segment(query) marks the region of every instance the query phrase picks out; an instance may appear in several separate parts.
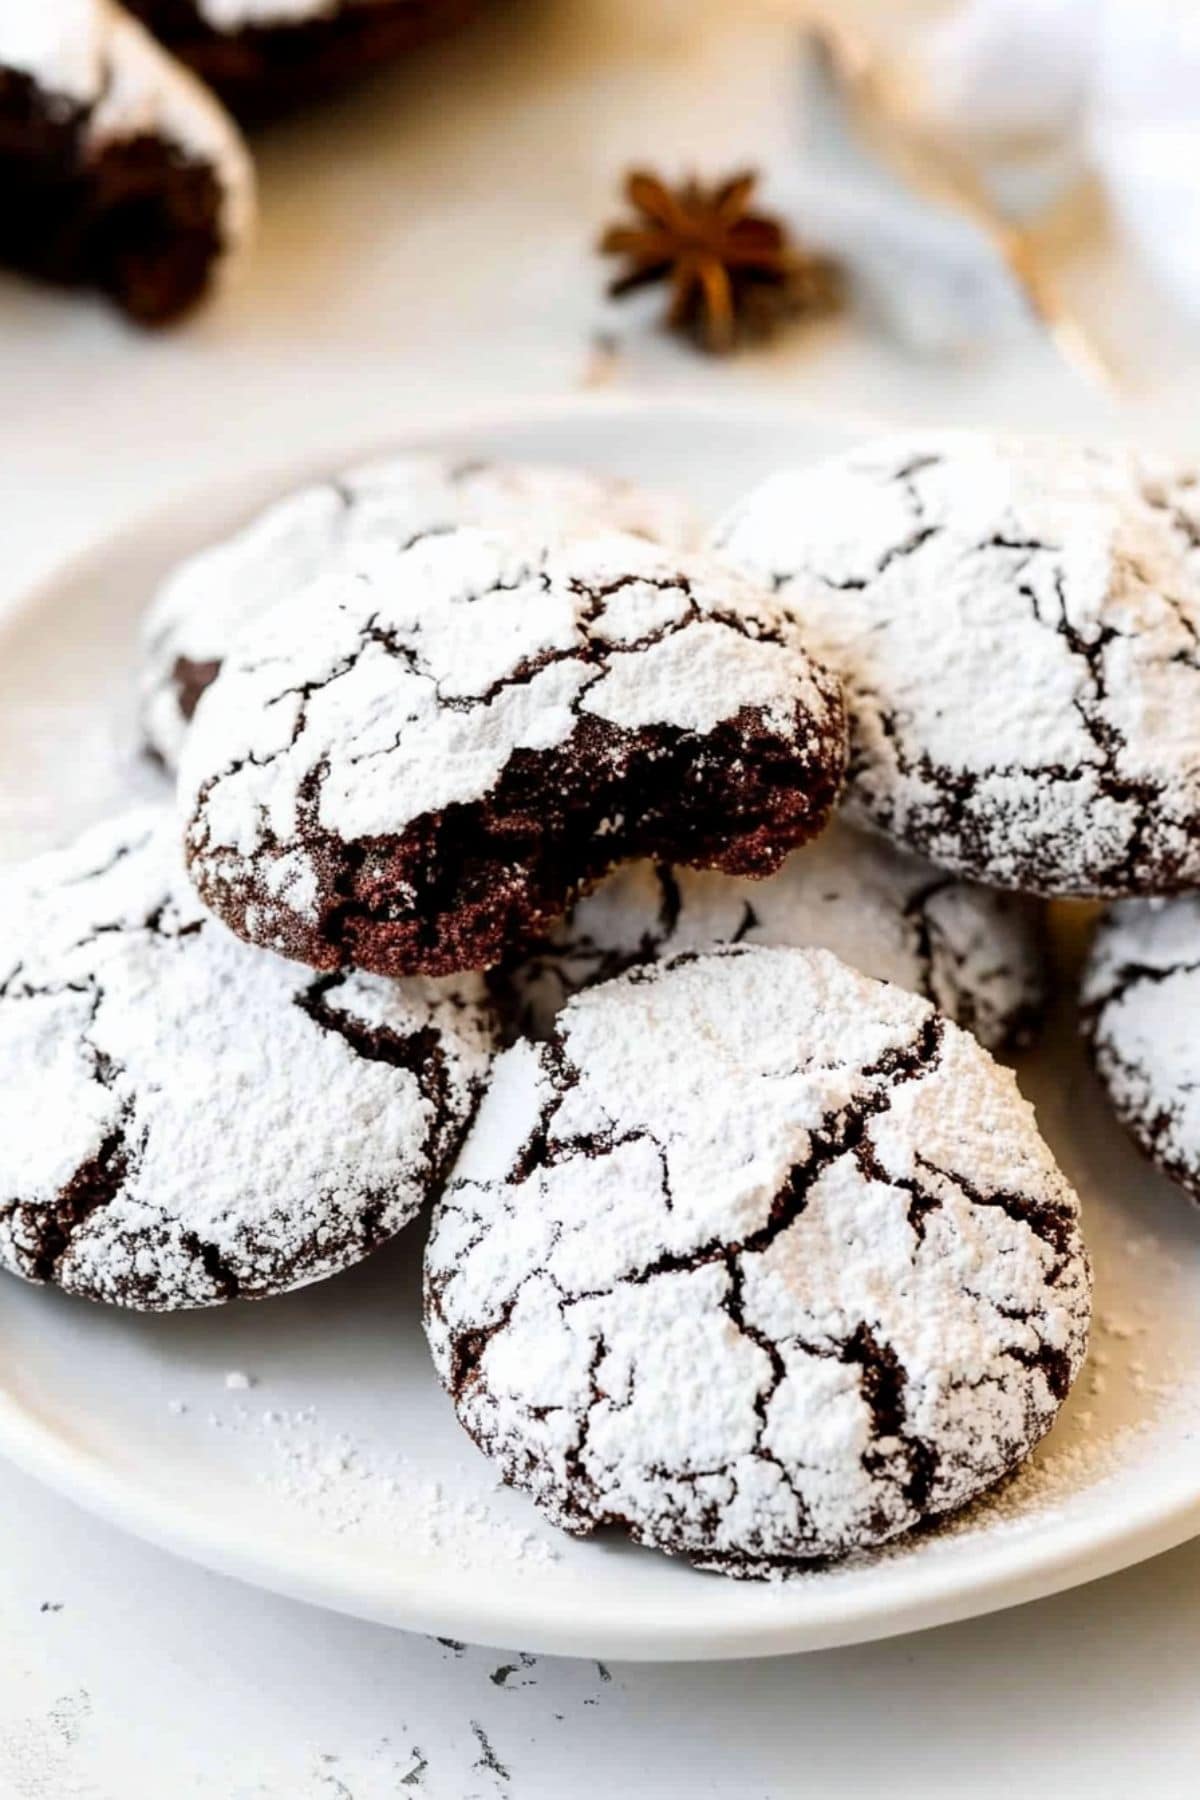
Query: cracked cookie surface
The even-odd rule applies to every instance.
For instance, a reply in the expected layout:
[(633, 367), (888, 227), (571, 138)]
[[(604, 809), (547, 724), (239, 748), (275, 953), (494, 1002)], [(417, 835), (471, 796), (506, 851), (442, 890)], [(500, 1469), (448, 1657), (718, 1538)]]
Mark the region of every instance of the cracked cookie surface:
[(775, 476), (734, 509), (714, 533), (713, 543), (736, 564), (770, 583), (800, 619), (814, 650), (842, 673), (852, 720), (847, 810), (937, 863), (996, 885), (1051, 895), (1120, 896), (1172, 892), (1200, 881), (1200, 483), (1193, 472), (1118, 449), (950, 433), (915, 433), (874, 442), (828, 464)]
[(5, 934), (0, 960), (0, 1057), (4, 1071), (0, 1149), (0, 1267), (93, 1299), (145, 1310), (171, 1310), (278, 1293), (347, 1268), (395, 1234), (414, 1214), (443, 1175), (481, 1088), (495, 1040), (491, 1012), (476, 981), (393, 983), (352, 974), (319, 977), (266, 953), (250, 951), (201, 909), (182, 872), (174, 819), (157, 807), (124, 816), (0, 878)]
[(767, 874), (825, 823), (842, 782), (846, 728), (839, 681), (807, 656), (796, 627), (760, 590), (717, 564), (616, 535), (557, 543), (464, 529), (398, 549), (377, 547), (243, 632), (197, 713), (181, 762), (180, 789), (191, 876), (206, 903), (240, 935), (318, 968), (347, 964), (391, 974), (484, 968), (550, 924), (576, 886), (639, 853), (742, 874)]
[(966, 883), (872, 835), (834, 820), (815, 842), (793, 853), (777, 873), (758, 882), (648, 862), (624, 864), (582, 898), (524, 956), (492, 978), (505, 1014), (527, 1033), (544, 1037), (569, 996), (638, 964), (720, 944), (744, 942), (828, 949), (860, 972), (920, 994), (994, 1050), (1029, 1042), (1046, 1003), (1042, 909), (1035, 901)]
[(684, 503), (625, 481), (568, 468), (412, 454), (359, 465), (279, 499), (233, 535), (187, 559), (166, 579), (147, 612), (142, 626), (140, 712), (144, 740), (166, 767), (174, 768), (197, 702), (215, 677), (236, 632), (341, 560), (378, 541), (404, 544), (463, 525), (494, 529), (529, 528), (551, 535), (619, 530), (682, 548), (696, 537), (696, 525)]
[(1200, 1043), (1196, 1027), (1200, 998), (1200, 897), (1182, 896), (1166, 902), (1131, 902), (1111, 908), (1097, 926), (1085, 968), (1081, 992), (1081, 1026), (1113, 1109), (1137, 1145), (1158, 1168), (1200, 1202)]
[(426, 1255), (426, 1325), (435, 1363), (463, 1425), (509, 1481), (572, 1533), (616, 1525), (641, 1542), (735, 1576), (757, 1576), (879, 1543), (967, 1501), (1017, 1466), (1051, 1425), (1086, 1352), (1091, 1276), (1079, 1232), (1077, 1198), (1057, 1168), (1009, 1071), (917, 997), (858, 975), (825, 951), (739, 946), (641, 968), (572, 999), (547, 1044), (519, 1043), (501, 1056), (435, 1215)]

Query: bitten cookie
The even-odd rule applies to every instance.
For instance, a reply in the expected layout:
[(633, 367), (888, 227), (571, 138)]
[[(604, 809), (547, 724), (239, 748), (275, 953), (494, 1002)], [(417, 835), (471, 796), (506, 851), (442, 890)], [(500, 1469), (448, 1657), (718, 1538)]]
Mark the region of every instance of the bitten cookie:
[(240, 134), (218, 103), (185, 68), (173, 62), (135, 21), (108, 0), (19, 0), (0, 9), (0, 261), (61, 284), (97, 286), (142, 324), (172, 321), (206, 293), (218, 271), (248, 235), (254, 212), (252, 168)]
[(733, 510), (713, 540), (739, 567), (772, 582), (813, 643), (844, 677), (853, 729), (847, 809), (935, 862), (993, 884), (1046, 894), (1119, 896), (1173, 891), (1200, 881), (1200, 491), (1196, 473), (1124, 451), (960, 434), (913, 434), (873, 443), (820, 467), (777, 475)]
[(1076, 1203), (1015, 1084), (971, 1037), (898, 988), (861, 977), (826, 952), (742, 946), (645, 967), (574, 998), (549, 1044), (520, 1043), (502, 1055), (434, 1219), (426, 1259), (426, 1326), (436, 1366), (464, 1427), (509, 1481), (572, 1533), (617, 1525), (640, 1542), (735, 1576), (757, 1576), (879, 1543), (968, 1501), (1015, 1467), (1049, 1428), (1085, 1356), (1091, 1280)]
[(623, 865), (583, 898), (527, 954), (492, 978), (505, 1012), (523, 1031), (543, 1036), (570, 995), (644, 962), (665, 959), (678, 952), (740, 942), (829, 949), (861, 973), (889, 981), (926, 998), (993, 1050), (1029, 1042), (1045, 1007), (1045, 965), (1041, 909), (1036, 902), (962, 882), (880, 839), (834, 821), (815, 842), (792, 854), (777, 873), (758, 882), (642, 861)]
[(353, 974), (316, 977), (269, 954), (249, 950), (201, 910), (181, 872), (173, 819), (156, 809), (139, 811), (96, 828), (68, 848), (6, 873), (0, 883), (4, 936), (0, 959), (0, 1265), (23, 1277), (101, 1301), (147, 1310), (171, 1310), (270, 1295), (324, 1278), (360, 1260), (410, 1220), (444, 1173), (483, 1082), (494, 1041), (490, 1012), (477, 982), (396, 984)]
[(467, 530), (368, 555), (358, 567), (319, 583), (242, 633), (198, 711), (185, 745), (179, 784), (191, 876), (206, 903), (243, 937), (320, 968), (350, 965), (393, 974), (488, 967), (559, 914), (573, 889), (624, 857), (643, 854), (745, 874), (767, 873), (825, 822), (840, 786), (846, 745), (838, 681), (807, 657), (794, 626), (759, 590), (715, 564), (618, 535), (547, 546), (535, 540)]
[(1081, 1022), (1099, 1075), (1116, 1114), (1142, 1152), (1195, 1199), (1200, 1201), (1200, 1034), (1197, 1030), (1200, 1002), (1200, 897), (1186, 896), (1165, 903), (1135, 902), (1110, 909), (1096, 930), (1083, 978)]
[(324, 95), (333, 87), (456, 27), (475, 11), (475, 0), (128, 0), (150, 29), (244, 117), (257, 118)]
[(186, 560), (168, 578), (147, 611), (142, 630), (141, 717), (146, 743), (168, 768), (173, 768), (197, 701), (214, 678), (236, 632), (321, 573), (373, 543), (405, 544), (464, 525), (504, 529), (528, 528), (551, 535), (622, 530), (681, 548), (696, 536), (696, 525), (684, 503), (624, 481), (568, 468), (412, 455), (368, 463), (289, 495), (265, 510), (235, 535)]

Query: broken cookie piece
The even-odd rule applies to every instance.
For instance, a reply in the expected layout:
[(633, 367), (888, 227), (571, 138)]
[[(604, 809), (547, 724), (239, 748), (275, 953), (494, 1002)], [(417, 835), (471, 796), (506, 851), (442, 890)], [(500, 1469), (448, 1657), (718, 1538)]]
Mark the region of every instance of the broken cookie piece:
[(798, 619), (813, 649), (842, 674), (852, 721), (846, 811), (942, 866), (990, 884), (1046, 895), (1132, 896), (1169, 893), (1200, 883), (1200, 480), (1194, 470), (1124, 449), (971, 434), (917, 432), (873, 442), (822, 465), (775, 475), (733, 510), (711, 540), (737, 567), (768, 583)]
[(492, 1015), (477, 981), (392, 983), (350, 973), (319, 977), (268, 954), (250, 951), (200, 908), (182, 872), (173, 818), (152, 808), (97, 826), (69, 848), (8, 872), (0, 882), (5, 934), (0, 960), (0, 1058), (4, 1071), (0, 1141), (0, 1265), (20, 1276), (115, 1305), (160, 1312), (272, 1295), (322, 1279), (361, 1260), (409, 1221), (441, 1180), (478, 1096), (494, 1044)]
[(241, 136), (220, 105), (193, 76), (158, 47), (139, 24), (110, 0), (30, 0), (0, 8), (0, 262), (57, 283), (97, 287), (143, 325), (167, 324), (199, 301), (248, 234), (253, 216), (253, 173)]
[(402, 548), (381, 547), (279, 607), (239, 636), (199, 707), (184, 748), (179, 787), (191, 876), (204, 901), (242, 937), (323, 969), (351, 965), (393, 975), (485, 968), (550, 923), (577, 888), (627, 856), (648, 855), (739, 874), (765, 875), (824, 825), (839, 791), (846, 749), (839, 683), (806, 654), (798, 630), (763, 592), (716, 564), (617, 534), (562, 543), (465, 529)]
[(736, 1577), (761, 1577), (877, 1544), (967, 1503), (1018, 1465), (1051, 1426), (1083, 1362), (1090, 1315), (1090, 1273), (1073, 1192), (1056, 1165), (1014, 1080), (971, 1037), (898, 988), (862, 977), (824, 951), (741, 946), (640, 968), (573, 998), (547, 1044), (520, 1043), (502, 1054), (435, 1215), (426, 1255), (426, 1326), (436, 1366), (463, 1425), (508, 1481), (571, 1533), (615, 1526), (641, 1543)]

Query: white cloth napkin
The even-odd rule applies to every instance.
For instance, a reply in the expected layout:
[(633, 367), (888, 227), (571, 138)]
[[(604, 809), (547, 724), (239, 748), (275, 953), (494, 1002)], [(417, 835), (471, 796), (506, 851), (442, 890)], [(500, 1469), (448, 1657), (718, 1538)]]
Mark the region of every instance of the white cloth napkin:
[(998, 192), (1018, 211), (1035, 210), (1089, 165), (1103, 182), (1115, 216), (1154, 274), (1186, 305), (1200, 311), (1200, 7), (1195, 0), (965, 0), (913, 37), (911, 53), (918, 105), (985, 163)]

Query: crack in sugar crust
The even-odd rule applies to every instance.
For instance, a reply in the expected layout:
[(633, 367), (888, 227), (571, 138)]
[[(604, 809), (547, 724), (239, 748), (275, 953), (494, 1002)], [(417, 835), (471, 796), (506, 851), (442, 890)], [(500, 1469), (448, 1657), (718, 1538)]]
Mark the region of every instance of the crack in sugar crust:
[(949, 434), (914, 434), (873, 443), (827, 465), (776, 475), (736, 508), (716, 531), (713, 542), (738, 565), (773, 583), (800, 618), (815, 650), (843, 672), (853, 726), (847, 808), (940, 864), (999, 885), (1050, 894), (1120, 895), (1172, 891), (1200, 880), (1200, 490), (1194, 473), (1121, 450)]
[(1091, 1279), (1078, 1228), (1078, 1207), (1013, 1080), (972, 1038), (899, 989), (861, 977), (825, 951), (740, 946), (641, 968), (573, 999), (547, 1044), (519, 1043), (502, 1055), (434, 1218), (426, 1258), (426, 1322), (435, 1363), (464, 1426), (510, 1481), (571, 1532), (616, 1524), (642, 1542), (735, 1575), (755, 1575), (882, 1541), (963, 1503), (1015, 1467), (1049, 1427), (1084, 1358)]
[[(191, 73), (163, 52), (137, 21), (109, 0), (54, 0), (54, 4), (9, 5), (0, 19), (0, 100), (17, 149), (44, 156), (48, 180), (40, 209), (41, 243), (20, 225), (19, 160), (10, 165), (11, 191), (4, 253), (44, 274), (71, 279), (102, 279), (83, 240), (79, 220), (59, 220), (55, 207), (80, 204), (79, 183), (91, 177), (96, 204), (110, 210), (90, 220), (92, 234), (109, 257), (119, 248), (149, 264), (173, 245), (196, 266), (173, 271), (188, 288), (167, 296), (162, 270), (113, 272), (110, 284), (124, 304), (150, 318), (165, 316), (193, 298), (206, 281), (209, 266), (230, 257), (251, 233), (255, 210), (253, 169), (244, 141), (224, 109)], [(152, 203), (169, 208), (154, 224), (164, 243), (147, 244)], [(125, 208), (131, 221), (129, 246), (117, 246)]]
[(146, 742), (168, 767), (174, 767), (199, 697), (215, 677), (236, 633), (320, 574), (376, 542), (406, 544), (462, 526), (504, 530), (531, 526), (550, 535), (619, 530), (683, 548), (696, 537), (696, 526), (683, 503), (622, 480), (573, 469), (423, 455), (393, 458), (352, 468), (335, 479), (294, 492), (265, 510), (239, 532), (184, 561), (167, 579), (148, 610), (142, 628), (141, 717)]
[(1196, 1027), (1200, 997), (1200, 898), (1184, 896), (1165, 902), (1131, 902), (1110, 909), (1098, 925), (1085, 969), (1081, 997), (1081, 1025), (1099, 1076), (1117, 1116), (1140, 1149), (1158, 1168), (1200, 1202), (1200, 1055)]
[(630, 854), (647, 853), (743, 873), (767, 873), (826, 820), (839, 788), (846, 745), (838, 681), (806, 656), (795, 627), (767, 596), (716, 564), (617, 535), (558, 545), (467, 530), (373, 552), (246, 630), (197, 712), (180, 772), (191, 875), (207, 904), (240, 934), (318, 967), (349, 963), (391, 973), (487, 966), (560, 913), (572, 888)]
[(322, 1278), (360, 1259), (407, 1223), (442, 1177), (481, 1090), (495, 1038), (490, 1012), (477, 981), (394, 983), (341, 971), (320, 978), (264, 952), (252, 952), (202, 911), (181, 873), (173, 819), (156, 808), (107, 822), (71, 846), (3, 876), (5, 938), (0, 960), (0, 1061), (4, 1070), (4, 1129), (0, 1137), (0, 1264), (23, 1277), (114, 1304), (159, 1311), (269, 1295)]
[(641, 963), (723, 943), (744, 942), (826, 948), (863, 973), (919, 993), (994, 1050), (1030, 1041), (1044, 1008), (1046, 971), (1041, 907), (1023, 898), (964, 883), (872, 836), (835, 821), (813, 843), (792, 854), (776, 874), (756, 882), (646, 862), (623, 865), (583, 898), (531, 949), (491, 978), (504, 1012), (526, 1032), (543, 1037), (569, 995)]

